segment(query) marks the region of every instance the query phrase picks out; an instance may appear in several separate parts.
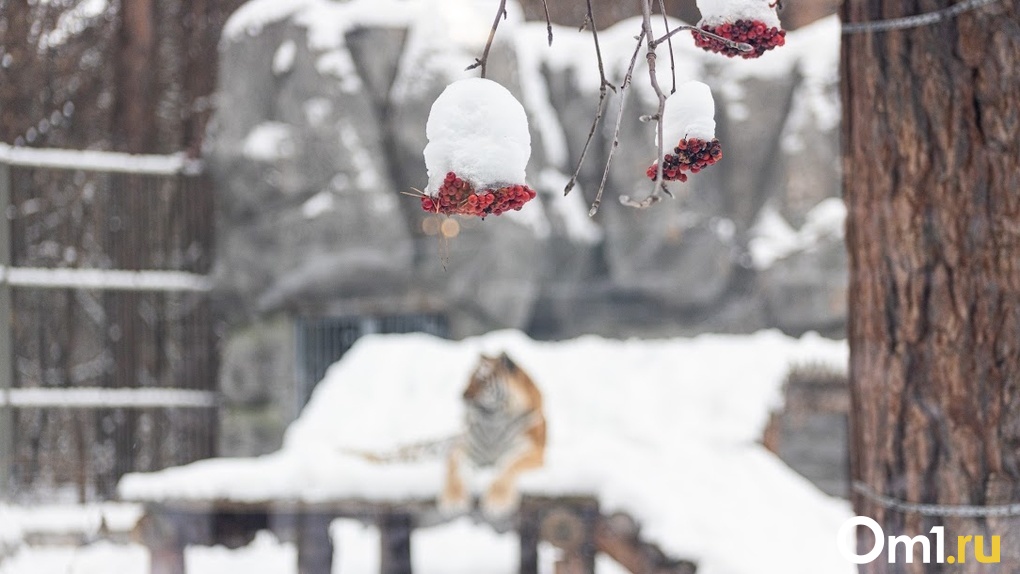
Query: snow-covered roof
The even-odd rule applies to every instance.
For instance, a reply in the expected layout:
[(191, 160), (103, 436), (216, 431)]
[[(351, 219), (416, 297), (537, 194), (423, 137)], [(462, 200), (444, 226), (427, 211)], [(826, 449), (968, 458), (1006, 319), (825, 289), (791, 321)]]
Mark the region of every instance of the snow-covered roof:
[(675, 556), (698, 560), (700, 574), (851, 572), (833, 544), (840, 525), (851, 514), (846, 503), (826, 496), (758, 444), (770, 407), (779, 402), (781, 380), (791, 363), (813, 361), (846, 364), (846, 344), (809, 335), (797, 340), (773, 331), (744, 336), (706, 335), (688, 339), (614, 341), (591, 336), (563, 342), (536, 342), (517, 332), (505, 331), (456, 342), (419, 334), (364, 337), (327, 373), (299, 418), (288, 430), (280, 452), (252, 459), (213, 459), (155, 473), (127, 475), (120, 484), (121, 496), (130, 500), (219, 500), (254, 501), (293, 499), (315, 502), (343, 499), (403, 501), (430, 500), (439, 492), (443, 478), (442, 459), (379, 465), (346, 453), (352, 450), (383, 450), (457, 433), (461, 418), (460, 394), (479, 353), (507, 351), (534, 379), (544, 393), (548, 432), (547, 465), (522, 477), (522, 491), (545, 494), (592, 494), (599, 498), (603, 513), (624, 511), (641, 521), (643, 536)]

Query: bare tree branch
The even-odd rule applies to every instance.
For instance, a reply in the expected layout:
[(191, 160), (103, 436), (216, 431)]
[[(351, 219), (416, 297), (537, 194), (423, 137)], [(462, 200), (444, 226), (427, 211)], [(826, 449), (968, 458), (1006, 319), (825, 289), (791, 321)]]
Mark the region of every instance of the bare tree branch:
[[(655, 116), (657, 136), (656, 175), (654, 179), (652, 191), (645, 200), (635, 201), (626, 195), (620, 196), (620, 202), (625, 205), (633, 207), (646, 207), (660, 200), (660, 190), (664, 189), (663, 172), (664, 138), (663, 119), (666, 97), (660, 87), (656, 73), (656, 65), (657, 55), (655, 50), (658, 43), (649, 40), (646, 55), (650, 82), (658, 102), (657, 111)], [(651, 38), (652, 31), (651, 24), (651, 0), (642, 0), (643, 16), (642, 29), (643, 33), (647, 38)], [(668, 39), (669, 35), (663, 37)]]
[[(680, 25), (660, 38), (649, 40), (646, 56), (650, 82), (658, 101), (657, 111), (655, 115), (642, 117), (642, 119), (655, 120), (657, 133), (656, 142), (657, 153), (656, 158), (656, 172), (652, 190), (648, 196), (640, 200), (636, 200), (626, 195), (620, 196), (619, 201), (624, 205), (636, 208), (646, 208), (656, 203), (662, 199), (660, 192), (672, 197), (672, 193), (668, 190), (663, 179), (664, 136), (663, 121), (666, 97), (659, 84), (656, 72), (657, 46), (663, 42), (669, 42), (671, 37), (682, 30), (690, 30), (713, 37), (740, 51), (749, 51), (753, 48), (749, 44), (736, 42), (705, 31), (691, 25)], [(642, 0), (643, 16), (642, 30), (646, 37), (651, 38), (651, 0)], [(674, 91), (675, 93), (675, 67), (673, 71)], [(661, 9), (663, 0), (659, 0)]]
[(612, 142), (607, 159), (602, 179), (594, 201), (589, 211), (589, 216), (593, 217), (597, 212), (600, 206), (609, 171), (615, 151), (619, 144), (619, 136), (626, 99), (627, 89), (630, 85), (633, 73), (642, 44), (650, 37), (647, 30), (643, 28), (641, 33), (637, 38), (637, 43), (624, 78), (619, 90), (619, 107)]
[(676, 34), (682, 31), (689, 30), (695, 33), (710, 37), (723, 43), (728, 47), (744, 52), (748, 52), (754, 49), (749, 43), (737, 42), (702, 29), (696, 26), (683, 24), (670, 31), (662, 37), (653, 41), (652, 44), (656, 47), (663, 42), (668, 40)]
[(568, 194), (576, 184), (580, 171), (598, 125), (602, 119), (608, 89), (616, 90), (615, 86), (609, 82), (606, 76), (597, 29), (595, 22), (591, 0), (587, 0), (587, 12), (584, 26), (590, 26), (595, 48), (600, 76), (600, 94), (595, 115), (585, 143), (580, 154), (574, 173), (564, 188), (564, 195)]
[(544, 9), (547, 28), (548, 40), (549, 47), (553, 42), (553, 33), (550, 15), (548, 3), (548, 0), (543, 0), (543, 5)]
[[(507, 15), (506, 8), (506, 0), (501, 0), (486, 43), (481, 58), (476, 58), (475, 62), (465, 69), (470, 70), (481, 67), (480, 78), (486, 78), (487, 61), (496, 32), (501, 19), (505, 19)], [(551, 41), (551, 25), (550, 27), (550, 43)]]
[[(676, 80), (675, 57), (672, 44), (671, 37), (667, 38), (670, 60), (672, 84), (670, 94), (676, 93)], [(669, 20), (666, 11), (665, 0), (659, 0), (659, 7), (664, 23), (664, 29), (669, 30)]]

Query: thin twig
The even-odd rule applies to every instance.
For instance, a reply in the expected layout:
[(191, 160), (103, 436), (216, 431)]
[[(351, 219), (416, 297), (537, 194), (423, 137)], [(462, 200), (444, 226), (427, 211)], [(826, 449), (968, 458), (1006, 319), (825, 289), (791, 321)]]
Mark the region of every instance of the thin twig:
[(551, 46), (553, 42), (553, 32), (548, 4), (548, 0), (543, 0), (543, 4), (545, 15), (546, 22), (547, 26), (548, 42), (549, 46)]
[[(620, 197), (620, 202), (625, 205), (633, 207), (645, 207), (660, 200), (659, 192), (664, 188), (663, 171), (664, 139), (663, 119), (666, 101), (666, 97), (659, 84), (656, 73), (656, 65), (657, 55), (655, 49), (656, 43), (648, 42), (648, 49), (646, 53), (650, 83), (657, 98), (658, 104), (657, 111), (655, 115), (657, 136), (656, 175), (654, 179), (652, 191), (646, 199), (641, 201), (635, 201), (625, 195)], [(642, 26), (643, 34), (650, 38), (652, 33), (651, 22), (651, 0), (642, 0), (643, 20)]]
[(594, 201), (589, 211), (589, 216), (592, 217), (596, 214), (600, 206), (610, 167), (615, 151), (619, 145), (619, 136), (627, 94), (627, 89), (630, 85), (633, 73), (641, 46), (651, 36), (645, 36), (648, 32), (643, 28), (640, 35), (637, 38), (637, 43), (624, 78), (619, 90), (619, 107), (612, 142), (608, 155), (602, 179)]
[(663, 42), (668, 40), (674, 35), (682, 31), (689, 30), (695, 33), (710, 37), (723, 43), (728, 47), (744, 52), (748, 52), (754, 49), (749, 43), (737, 42), (702, 29), (696, 26), (683, 24), (665, 34), (664, 36), (653, 41), (652, 44), (656, 47)]
[[(676, 79), (675, 56), (672, 44), (671, 37), (667, 38), (670, 60), (672, 84), (670, 94), (676, 93)], [(665, 0), (659, 0), (659, 6), (663, 19), (664, 25), (664, 29), (669, 30), (669, 20), (666, 11)]]
[(580, 154), (574, 173), (564, 188), (564, 195), (568, 194), (574, 187), (598, 125), (602, 119), (608, 89), (616, 90), (615, 86), (608, 81), (605, 73), (604, 62), (602, 57), (597, 28), (594, 21), (593, 8), (591, 0), (587, 0), (587, 12), (584, 26), (590, 26), (595, 48), (600, 76), (600, 95), (595, 115), (585, 143)]
[(475, 62), (464, 70), (471, 70), (481, 66), (480, 78), (486, 78), (486, 73), (488, 56), (499, 24), (501, 19), (505, 19), (507, 15), (506, 8), (506, 0), (501, 0), (498, 9), (486, 43), (481, 58), (476, 58)]

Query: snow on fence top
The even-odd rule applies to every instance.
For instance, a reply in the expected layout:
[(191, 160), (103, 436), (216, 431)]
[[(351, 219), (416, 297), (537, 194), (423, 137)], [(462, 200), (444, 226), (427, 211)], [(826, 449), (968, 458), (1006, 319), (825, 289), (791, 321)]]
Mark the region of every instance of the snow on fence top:
[(20, 167), (27, 167), (129, 173), (144, 175), (193, 175), (202, 172), (202, 161), (189, 158), (182, 153), (167, 155), (147, 155), (88, 150), (51, 149), (14, 147), (0, 142), (0, 163)]
[(706, 335), (691, 339), (612, 341), (591, 336), (564, 342), (534, 342), (518, 332), (499, 332), (455, 343), (423, 335), (371, 336), (361, 339), (340, 362), (331, 367), (298, 420), (287, 431), (282, 449), (271, 455), (247, 459), (213, 459), (155, 473), (126, 475), (119, 486), (125, 500), (228, 500), (245, 501), (358, 499), (384, 501), (432, 500), (440, 490), (444, 473), (442, 459), (379, 465), (345, 453), (361, 449), (385, 451), (401, 445), (450, 436), (458, 431), (462, 412), (460, 396), (479, 353), (506, 351), (532, 376), (544, 394), (548, 433), (546, 467), (522, 476), (523, 492), (550, 494), (593, 494), (599, 497), (603, 512), (625, 511), (641, 521), (644, 535), (675, 556), (699, 560), (699, 574), (824, 573), (852, 571), (836, 551), (834, 540), (839, 527), (850, 514), (846, 503), (827, 497), (758, 444), (771, 405), (779, 401), (781, 380), (792, 362), (821, 361), (843, 366), (847, 357), (846, 344), (809, 335), (797, 340), (772, 331), (748, 336)]
[(71, 268), (19, 268), (0, 266), (0, 284), (8, 284), (18, 287), (66, 289), (88, 289), (150, 291), (183, 291), (206, 292), (212, 290), (213, 282), (209, 277), (192, 273), (175, 271), (143, 270), (139, 271)]
[(211, 408), (217, 406), (218, 402), (216, 392), (170, 388), (34, 388), (13, 388), (0, 391), (0, 406), (8, 405), (25, 408), (43, 408), (47, 407), (70, 408)]

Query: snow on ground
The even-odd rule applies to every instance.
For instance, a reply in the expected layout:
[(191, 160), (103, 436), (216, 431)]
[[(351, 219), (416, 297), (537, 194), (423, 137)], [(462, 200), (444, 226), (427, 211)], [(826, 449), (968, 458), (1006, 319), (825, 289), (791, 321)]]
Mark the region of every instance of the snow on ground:
[(850, 514), (846, 503), (825, 496), (757, 443), (771, 407), (778, 403), (781, 380), (792, 363), (817, 361), (845, 366), (846, 344), (809, 335), (797, 340), (772, 331), (748, 336), (705, 335), (690, 339), (613, 341), (591, 336), (563, 342), (536, 342), (509, 330), (453, 343), (425, 335), (372, 336), (361, 339), (340, 362), (331, 367), (299, 419), (287, 431), (282, 450), (260, 458), (208, 460), (156, 473), (127, 475), (119, 487), (128, 500), (217, 499), (252, 501), (275, 499), (326, 500), (336, 498), (383, 500), (433, 499), (440, 489), (443, 474), (442, 459), (379, 466), (345, 453), (354, 450), (386, 451), (401, 445), (450, 436), (458, 431), (462, 411), (459, 396), (479, 353), (506, 351), (531, 374), (544, 393), (549, 430), (546, 466), (521, 478), (524, 492), (597, 494), (604, 512), (627, 511), (642, 523), (645, 535), (673, 555), (700, 561), (699, 574), (732, 574), (849, 572), (832, 543), (840, 525)]
[[(415, 530), (412, 535), (412, 564), (415, 574), (513, 574), (517, 572), (519, 541), (515, 533), (498, 534), (487, 526), (473, 524), (469, 519), (461, 518), (440, 526)], [(84, 546), (49, 546), (23, 547), (7, 561), (0, 561), (0, 574), (149, 574), (149, 551), (141, 545), (98, 542)], [(271, 533), (262, 530), (248, 546), (233, 550), (221, 546), (211, 547), (188, 546), (185, 551), (185, 569), (190, 574), (221, 574), (225, 572), (243, 572), (247, 574), (297, 574), (297, 552), (293, 543), (282, 543)], [(332, 571), (338, 574), (378, 574), (380, 541), (377, 528), (341, 518), (331, 525), (335, 551)], [(546, 544), (539, 547), (539, 573), (552, 574), (558, 551)], [(603, 555), (596, 564), (596, 574), (625, 574), (625, 569)]]
[(21, 543), (24, 534), (20, 524), (6, 507), (0, 506), (0, 560), (2, 560), (6, 549), (17, 546)]
[(0, 563), (0, 574), (148, 574), (149, 551), (139, 545), (118, 545), (103, 541), (85, 546), (23, 547), (8, 559)]

